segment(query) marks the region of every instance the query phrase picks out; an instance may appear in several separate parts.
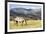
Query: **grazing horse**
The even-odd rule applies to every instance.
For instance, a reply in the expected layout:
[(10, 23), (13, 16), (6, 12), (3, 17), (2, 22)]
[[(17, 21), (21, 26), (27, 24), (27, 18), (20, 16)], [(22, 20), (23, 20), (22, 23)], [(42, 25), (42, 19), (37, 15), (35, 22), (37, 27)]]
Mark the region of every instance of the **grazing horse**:
[(22, 23), (22, 27), (23, 25), (24, 21), (26, 25), (27, 24), (25, 19), (22, 17), (18, 17), (14, 18), (14, 23), (15, 21), (18, 26), (18, 23)]

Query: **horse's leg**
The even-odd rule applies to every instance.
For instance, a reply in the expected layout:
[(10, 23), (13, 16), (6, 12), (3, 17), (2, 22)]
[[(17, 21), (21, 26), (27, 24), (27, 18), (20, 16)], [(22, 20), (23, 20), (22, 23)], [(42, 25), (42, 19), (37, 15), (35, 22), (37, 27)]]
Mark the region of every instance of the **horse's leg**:
[(18, 21), (16, 21), (16, 25), (18, 26)]
[(25, 25), (27, 25), (26, 19), (25, 21)]
[(14, 24), (16, 24), (15, 21), (14, 19)]
[(25, 21), (22, 21), (22, 25), (23, 27), (23, 22)]

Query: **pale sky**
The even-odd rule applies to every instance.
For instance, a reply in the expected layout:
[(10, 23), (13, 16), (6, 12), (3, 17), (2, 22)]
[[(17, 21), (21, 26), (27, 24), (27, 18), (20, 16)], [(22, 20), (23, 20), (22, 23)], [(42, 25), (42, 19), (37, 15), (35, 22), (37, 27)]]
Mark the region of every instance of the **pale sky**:
[(10, 8), (9, 6), (10, 10), (12, 8), (23, 8), (30, 9), (28, 8), (33, 9), (37, 9), (41, 8), (41, 6), (31, 5), (22, 5), (14, 4), (10, 4)]

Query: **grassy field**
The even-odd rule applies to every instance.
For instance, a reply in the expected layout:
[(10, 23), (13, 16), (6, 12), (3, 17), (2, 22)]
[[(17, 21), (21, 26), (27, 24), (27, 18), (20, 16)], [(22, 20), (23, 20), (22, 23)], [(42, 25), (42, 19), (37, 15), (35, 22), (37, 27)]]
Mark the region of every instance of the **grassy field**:
[(18, 23), (18, 27), (14, 22), (15, 21), (11, 21), (9, 22), (10, 28), (11, 29), (21, 29), (25, 28), (23, 29), (28, 28), (37, 28), (41, 27), (41, 20), (30, 20), (26, 21), (27, 23), (27, 24), (26, 26), (24, 22), (22, 27), (22, 23)]

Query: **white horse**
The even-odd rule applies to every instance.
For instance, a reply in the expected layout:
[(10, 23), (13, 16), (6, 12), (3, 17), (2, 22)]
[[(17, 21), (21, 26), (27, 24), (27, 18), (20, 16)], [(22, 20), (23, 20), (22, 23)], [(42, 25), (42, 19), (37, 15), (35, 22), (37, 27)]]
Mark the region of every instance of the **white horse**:
[(22, 17), (17, 17), (15, 18), (14, 19), (14, 20), (18, 26), (18, 23), (22, 23), (23, 26), (24, 21), (26, 25), (27, 24), (25, 19)]

